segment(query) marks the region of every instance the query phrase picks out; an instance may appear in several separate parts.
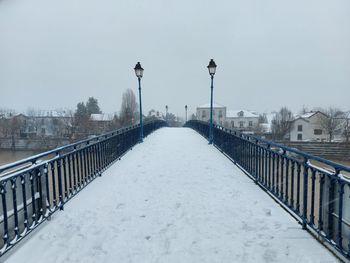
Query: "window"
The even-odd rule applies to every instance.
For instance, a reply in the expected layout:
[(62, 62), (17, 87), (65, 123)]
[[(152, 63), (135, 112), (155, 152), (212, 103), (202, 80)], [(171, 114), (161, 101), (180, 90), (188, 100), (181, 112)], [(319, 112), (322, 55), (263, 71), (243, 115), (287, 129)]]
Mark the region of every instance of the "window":
[(202, 118), (206, 118), (206, 111), (204, 109), (202, 112)]
[(231, 121), (231, 127), (234, 128), (234, 121)]
[(297, 140), (302, 140), (302, 134), (298, 134), (297, 136)]
[(238, 116), (241, 117), (245, 116), (244, 115), (244, 113), (245, 112), (242, 111), (238, 112)]
[(222, 110), (219, 110), (219, 118), (222, 118), (223, 116)]
[(244, 123), (245, 122), (241, 121), (239, 123), (240, 128), (243, 128), (244, 127)]
[(41, 130), (41, 134), (44, 135), (45, 135), (46, 131), (45, 128), (42, 128)]
[(249, 121), (249, 127), (252, 127), (253, 125), (253, 121)]
[(314, 129), (314, 135), (322, 135), (322, 129)]
[(303, 131), (303, 126), (302, 125), (298, 125), (297, 131), (298, 130), (299, 131)]

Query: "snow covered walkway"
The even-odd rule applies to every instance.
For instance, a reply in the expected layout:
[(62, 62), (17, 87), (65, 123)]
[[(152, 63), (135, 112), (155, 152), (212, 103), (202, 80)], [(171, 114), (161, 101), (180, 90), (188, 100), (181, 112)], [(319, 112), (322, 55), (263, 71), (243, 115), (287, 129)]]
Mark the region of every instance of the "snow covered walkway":
[(304, 262), (338, 262), (336, 258), (306, 232), (302, 230), (300, 225), (214, 147), (207, 144), (206, 140), (189, 128), (162, 128), (146, 138), (143, 144), (137, 146), (67, 204), (64, 211), (55, 213), (51, 221), (45, 223), (25, 241), (12, 250), (6, 261), (10, 263), (71, 262), (114, 262), (175, 262)]

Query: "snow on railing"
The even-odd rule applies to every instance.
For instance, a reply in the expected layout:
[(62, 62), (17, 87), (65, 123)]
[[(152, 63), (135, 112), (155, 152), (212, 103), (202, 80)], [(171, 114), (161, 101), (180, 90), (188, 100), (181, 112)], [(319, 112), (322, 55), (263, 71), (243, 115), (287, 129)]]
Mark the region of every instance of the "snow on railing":
[[(214, 125), (214, 145), (218, 148), (242, 169), (258, 184), (266, 190), (284, 205), (300, 222), (304, 229), (311, 229), (320, 237), (345, 256), (350, 258), (350, 167), (315, 156), (309, 154), (305, 152), (250, 135), (245, 134), (219, 126)], [(206, 122), (191, 120), (184, 125), (195, 130), (208, 139), (210, 125)]]
[[(0, 234), (3, 238), (0, 242), (0, 256), (5, 253), (44, 221), (50, 218), (53, 213), (64, 208), (64, 204), (83, 189), (89, 183), (99, 176), (111, 165), (130, 149), (139, 142), (140, 125), (135, 125), (105, 134), (64, 146), (12, 163), (0, 167), (0, 194), (1, 198), (0, 217)], [(157, 120), (144, 123), (144, 135), (147, 136), (155, 130), (166, 125), (165, 121)]]

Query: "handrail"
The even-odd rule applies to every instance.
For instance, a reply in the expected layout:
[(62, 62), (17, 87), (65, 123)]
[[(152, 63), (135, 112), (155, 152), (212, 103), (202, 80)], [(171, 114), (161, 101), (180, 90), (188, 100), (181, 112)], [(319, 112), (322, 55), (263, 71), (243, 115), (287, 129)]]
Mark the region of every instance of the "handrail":
[[(19, 165), (29, 163), (29, 162), (34, 163), (39, 159), (46, 156), (53, 154), (57, 154), (62, 151), (74, 147), (87, 143), (88, 144), (93, 141), (98, 141), (102, 138), (105, 139), (116, 134), (124, 132), (128, 130), (138, 128), (140, 124), (135, 124), (137, 125), (132, 125), (121, 128), (114, 131), (111, 131), (95, 137), (81, 140), (70, 144), (61, 146), (54, 149), (43, 152), (23, 159), (7, 164), (1, 165), (0, 168), (0, 174), (7, 170)], [(145, 125), (149, 123), (153, 121), (147, 121), (143, 124)], [(1, 181), (1, 176), (0, 179)]]
[[(295, 153), (296, 154), (301, 155), (309, 159), (315, 160), (326, 164), (335, 168), (340, 171), (345, 171), (350, 172), (350, 167), (341, 164), (321, 157), (316, 156), (294, 148), (268, 140), (264, 139), (260, 137), (243, 133), (237, 130), (225, 128), (221, 126), (217, 125), (214, 124), (213, 126), (218, 129), (222, 129), (226, 132), (233, 134), (249, 141), (257, 141), (257, 142), (280, 148), (289, 152)], [(202, 121), (197, 121), (196, 119), (196, 122), (200, 122), (204, 124), (206, 124), (206, 122)]]
[[(302, 225), (303, 229), (309, 229), (316, 233), (316, 237), (327, 241), (329, 245), (346, 257), (350, 259), (350, 238), (348, 234), (350, 230), (349, 224), (350, 220), (350, 167), (306, 153), (302, 151), (251, 135), (244, 134), (238, 131), (228, 129), (214, 124), (214, 135), (213, 144), (232, 160), (259, 185), (275, 198), (299, 220)], [(192, 120), (185, 123), (185, 127), (194, 129), (207, 139), (209, 135), (209, 123), (201, 121)], [(324, 165), (331, 167), (334, 171), (321, 167)], [(317, 161), (318, 165), (311, 163), (312, 160)]]
[[(140, 125), (133, 125), (92, 138), (86, 139), (20, 160), (0, 167), (0, 187), (0, 235), (2, 239), (0, 243), (0, 256), (5, 253), (58, 210), (63, 210), (66, 203), (102, 173), (130, 149), (139, 142)], [(165, 121), (157, 120), (144, 123), (144, 136), (148, 136), (152, 132), (167, 125)], [(45, 157), (49, 159), (41, 160)]]

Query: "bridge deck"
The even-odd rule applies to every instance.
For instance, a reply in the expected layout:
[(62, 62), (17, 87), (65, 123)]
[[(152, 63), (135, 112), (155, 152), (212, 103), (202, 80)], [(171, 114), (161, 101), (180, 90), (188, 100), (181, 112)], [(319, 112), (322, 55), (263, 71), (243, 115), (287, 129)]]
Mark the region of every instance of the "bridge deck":
[(336, 258), (306, 232), (302, 230), (299, 224), (214, 147), (208, 145), (204, 139), (193, 131), (185, 128), (163, 128), (148, 137), (142, 145), (138, 145), (123, 158), (92, 183), (65, 206), (64, 212), (57, 212), (51, 221), (43, 224), (28, 240), (14, 249), (8, 257), (6, 262), (114, 262), (279, 262), (337, 262)]

